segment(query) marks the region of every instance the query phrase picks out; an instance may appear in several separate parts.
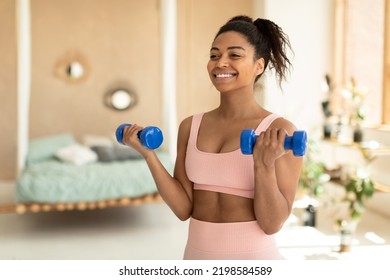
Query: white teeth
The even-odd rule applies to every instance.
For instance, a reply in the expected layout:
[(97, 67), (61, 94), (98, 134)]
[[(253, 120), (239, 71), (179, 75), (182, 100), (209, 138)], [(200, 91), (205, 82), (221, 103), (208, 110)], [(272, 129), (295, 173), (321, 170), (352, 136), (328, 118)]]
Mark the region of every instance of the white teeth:
[(215, 74), (216, 78), (227, 78), (235, 76), (232, 74), (216, 74), (216, 76)]

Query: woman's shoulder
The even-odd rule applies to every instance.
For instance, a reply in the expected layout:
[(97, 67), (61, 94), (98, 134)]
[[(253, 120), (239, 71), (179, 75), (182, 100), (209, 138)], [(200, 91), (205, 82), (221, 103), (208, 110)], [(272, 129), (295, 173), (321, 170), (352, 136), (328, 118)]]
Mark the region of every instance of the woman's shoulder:
[(193, 116), (191, 116), (193, 115), (189, 116), (183, 119), (180, 124), (179, 126), (179, 130), (181, 128), (190, 128), (192, 122)]
[(204, 113), (199, 113), (187, 117), (182, 120), (179, 125), (178, 132), (178, 136), (183, 142), (183, 143), (188, 141), (193, 123), (194, 118), (196, 118), (202, 115)]
[(182, 120), (179, 126), (179, 132), (189, 133), (190, 130), (193, 122), (194, 117), (195, 118), (200, 118), (198, 117), (204, 114), (202, 113), (197, 113), (193, 115), (187, 117)]
[(204, 114), (207, 114), (203, 112), (199, 112), (201, 113), (196, 113), (185, 118), (181, 121), (180, 126), (182, 126), (186, 127), (191, 126), (191, 124), (195, 117), (195, 119), (201, 118)]
[(280, 116), (276, 118), (275, 119), (270, 125), (270, 128), (281, 128), (285, 129), (288, 133), (288, 134), (292, 134), (293, 132), (297, 130), (296, 126), (289, 120), (281, 116)]

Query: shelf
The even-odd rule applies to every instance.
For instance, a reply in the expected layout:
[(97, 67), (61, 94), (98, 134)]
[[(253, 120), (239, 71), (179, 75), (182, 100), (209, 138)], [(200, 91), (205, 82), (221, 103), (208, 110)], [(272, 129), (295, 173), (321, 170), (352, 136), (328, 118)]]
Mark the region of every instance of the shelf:
[(365, 159), (366, 161), (370, 162), (374, 160), (379, 156), (390, 156), (390, 146), (385, 145), (376, 141), (369, 141), (358, 143), (350, 142), (352, 143), (347, 143), (341, 142), (334, 140), (330, 140), (324, 139), (323, 142), (331, 144), (337, 146), (355, 149), (360, 151)]

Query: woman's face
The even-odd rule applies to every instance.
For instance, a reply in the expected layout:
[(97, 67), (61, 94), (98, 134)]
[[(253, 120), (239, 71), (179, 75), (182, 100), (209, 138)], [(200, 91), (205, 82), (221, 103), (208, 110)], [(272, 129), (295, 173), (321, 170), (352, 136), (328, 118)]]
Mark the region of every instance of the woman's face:
[(231, 31), (220, 34), (214, 41), (210, 50), (210, 59), (207, 65), (209, 76), (216, 89), (221, 92), (227, 92), (242, 89), (248, 87), (252, 90), (256, 76), (262, 73), (264, 68), (264, 60), (261, 58), (257, 60), (254, 59), (254, 48), (247, 40), (244, 36), (237, 32)]

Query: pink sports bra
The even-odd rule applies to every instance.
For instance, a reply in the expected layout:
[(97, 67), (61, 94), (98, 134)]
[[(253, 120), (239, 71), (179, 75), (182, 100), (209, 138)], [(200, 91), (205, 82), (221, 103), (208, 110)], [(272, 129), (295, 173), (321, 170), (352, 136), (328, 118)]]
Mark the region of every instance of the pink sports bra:
[[(231, 152), (221, 153), (212, 153), (200, 151), (196, 146), (199, 128), (204, 113), (193, 115), (189, 139), (187, 147), (186, 160), (185, 160), (187, 176), (193, 183), (194, 190), (205, 190), (229, 194), (249, 198), (254, 198), (254, 165), (252, 156), (242, 154), (240, 149)], [(274, 114), (270, 114), (262, 120), (255, 131), (257, 136), (260, 132), (266, 130), (272, 122), (281, 116)]]

